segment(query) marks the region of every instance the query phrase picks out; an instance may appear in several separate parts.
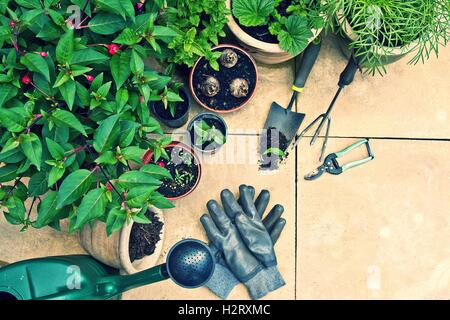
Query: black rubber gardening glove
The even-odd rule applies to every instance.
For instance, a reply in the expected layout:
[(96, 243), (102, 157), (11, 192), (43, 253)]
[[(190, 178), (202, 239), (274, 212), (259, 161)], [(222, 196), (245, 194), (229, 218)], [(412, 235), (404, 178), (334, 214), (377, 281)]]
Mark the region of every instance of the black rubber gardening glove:
[[(231, 249), (227, 245), (223, 251), (223, 246), (219, 243), (215, 245), (220, 249), (218, 263), (212, 279), (206, 286), (222, 298), (226, 298), (233, 288), (241, 281), (247, 285), (252, 298), (257, 299), (285, 284), (274, 266), (276, 259), (270, 259), (268, 255), (258, 252), (265, 246), (261, 246), (258, 241), (247, 239), (245, 235), (239, 239), (240, 233), (236, 234), (236, 227), (233, 220), (238, 216), (243, 215), (252, 218), (242, 223), (242, 227), (247, 226), (247, 222), (251, 221), (260, 227), (265, 225), (266, 231), (264, 235), (266, 244), (272, 248), (272, 249), (267, 251), (273, 253), (273, 246), (271, 243), (275, 243), (278, 239), (285, 225), (286, 221), (281, 218), (284, 208), (280, 205), (276, 205), (261, 223), (261, 218), (268, 205), (271, 196), (267, 190), (263, 190), (253, 204), (253, 199), (255, 192), (253, 187), (249, 186), (240, 186), (241, 198), (239, 201), (245, 208), (245, 212), (236, 201), (229, 190), (222, 191), (221, 196), (225, 211), (214, 201), (208, 202), (208, 209), (211, 213), (211, 219), (208, 215), (204, 215), (201, 219), (210, 240), (214, 243), (213, 238), (216, 238), (215, 234), (221, 231), (216, 225), (216, 220), (212, 217), (221, 216), (225, 213), (226, 217), (223, 221), (227, 224), (231, 223), (233, 225), (227, 230), (231, 230), (235, 240), (250, 244), (250, 247), (257, 251), (257, 256), (261, 257), (262, 261), (258, 261), (258, 265), (255, 264), (255, 254), (248, 255), (248, 248), (242, 250), (249, 258), (250, 263), (244, 262), (245, 268), (239, 265), (244, 261), (239, 258), (240, 254), (236, 255), (233, 250), (239, 251), (242, 247), (242, 242), (238, 247)], [(268, 233), (270, 238), (269, 244), (266, 237)], [(221, 221), (217, 221), (219, 225), (223, 225)], [(266, 268), (266, 265), (271, 266), (271, 268)], [(225, 260), (220, 258), (225, 256)], [(253, 237), (256, 234), (252, 232)]]

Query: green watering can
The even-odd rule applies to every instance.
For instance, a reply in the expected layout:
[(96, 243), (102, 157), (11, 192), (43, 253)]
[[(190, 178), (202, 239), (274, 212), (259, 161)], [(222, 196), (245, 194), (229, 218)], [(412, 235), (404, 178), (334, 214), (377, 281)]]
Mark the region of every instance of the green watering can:
[(200, 241), (192, 239), (187, 239), (179, 242), (172, 247), (168, 254), (166, 263), (132, 275), (121, 276), (116, 269), (111, 268), (86, 255), (74, 255), (40, 258), (23, 261), (0, 267), (0, 300), (82, 300), (115, 299), (120, 298), (120, 294), (131, 289), (171, 278), (175, 283), (184, 288), (197, 288), (208, 282), (214, 270), (215, 262), (213, 255), (207, 245)]

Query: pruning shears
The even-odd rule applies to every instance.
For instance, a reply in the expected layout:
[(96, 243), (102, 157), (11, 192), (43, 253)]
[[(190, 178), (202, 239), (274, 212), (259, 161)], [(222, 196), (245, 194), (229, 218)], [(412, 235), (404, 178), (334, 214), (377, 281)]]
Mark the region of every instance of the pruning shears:
[[(370, 146), (369, 139), (364, 139), (357, 142), (338, 152), (333, 153), (328, 155), (325, 159), (324, 163), (316, 169), (305, 176), (304, 179), (310, 181), (315, 180), (322, 176), (324, 172), (334, 175), (338, 175), (349, 169), (359, 166), (368, 162), (374, 159), (374, 155)], [(368, 153), (368, 157), (363, 159), (351, 162), (341, 166), (337, 159), (343, 156), (353, 150), (357, 148), (365, 143)]]

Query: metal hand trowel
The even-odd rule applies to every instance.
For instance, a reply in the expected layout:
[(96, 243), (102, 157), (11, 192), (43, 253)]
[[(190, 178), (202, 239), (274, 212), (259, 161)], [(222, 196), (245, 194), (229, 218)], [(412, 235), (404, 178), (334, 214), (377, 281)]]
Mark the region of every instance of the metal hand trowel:
[(264, 130), (275, 129), (286, 137), (288, 144), (292, 141), (303, 121), (305, 114), (292, 111), (293, 106), (297, 98), (298, 94), (302, 92), (306, 82), (320, 51), (321, 46), (320, 35), (317, 41), (311, 42), (305, 50), (302, 57), (295, 81), (292, 87), (293, 95), (287, 108), (282, 107), (278, 103), (273, 102), (270, 109), (269, 114), (264, 127)]

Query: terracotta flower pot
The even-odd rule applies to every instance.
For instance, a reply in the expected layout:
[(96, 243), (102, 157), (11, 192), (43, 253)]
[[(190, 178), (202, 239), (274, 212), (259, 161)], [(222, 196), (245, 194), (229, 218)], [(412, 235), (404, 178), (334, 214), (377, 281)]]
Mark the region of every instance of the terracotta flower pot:
[[(166, 149), (170, 147), (178, 147), (183, 149), (190, 153), (193, 156), (194, 160), (198, 165), (198, 173), (196, 181), (192, 188), (187, 192), (186, 193), (176, 197), (168, 197), (164, 195), (168, 200), (172, 201), (180, 199), (185, 197), (192, 193), (195, 190), (199, 183), (201, 178), (202, 173), (202, 169), (200, 160), (196, 153), (195, 153), (194, 149), (185, 144), (181, 142), (175, 141), (174, 141), (168, 145), (163, 148)], [(149, 153), (144, 155), (143, 158), (148, 159), (149, 159), (149, 161), (143, 163), (148, 163), (153, 162), (153, 152), (149, 151)]]
[(227, 44), (221, 44), (211, 49), (214, 50), (225, 48), (228, 48), (238, 52), (249, 59), (253, 66), (254, 70), (253, 72), (255, 79), (254, 78), (255, 83), (252, 91), (241, 104), (236, 107), (227, 110), (215, 109), (209, 106), (200, 99), (196, 93), (196, 91), (194, 88), (194, 74), (199, 64), (204, 58), (202, 57), (198, 59), (192, 68), (190, 74), (189, 81), (190, 91), (196, 102), (204, 108), (210, 111), (218, 113), (228, 113), (236, 111), (241, 109), (245, 106), (251, 101), (255, 94), (257, 89), (258, 84), (259, 74), (257, 66), (255, 61), (251, 55), (247, 52), (241, 48), (233, 45)]
[[(247, 33), (241, 28), (232, 14), (231, 12), (228, 17), (228, 21), (227, 25), (230, 30), (237, 39), (240, 45), (246, 49), (258, 62), (266, 64), (276, 64), (288, 61), (295, 57), (280, 48), (279, 44), (263, 42), (253, 37)], [(313, 36), (309, 39), (309, 43), (313, 41), (318, 36), (322, 30), (322, 28), (318, 30), (313, 30)], [(227, 8), (231, 11), (231, 0), (226, 0)]]
[[(150, 268), (155, 266), (161, 254), (163, 244), (165, 229), (165, 225), (163, 225), (160, 236), (160, 241), (156, 244), (154, 253), (141, 259), (131, 262), (129, 252), (129, 241), (132, 228), (134, 222), (127, 224), (120, 230), (107, 237), (105, 222), (95, 221), (92, 226), (86, 225), (78, 235), (80, 245), (92, 256), (96, 259), (107, 265), (120, 270), (124, 274), (133, 274)], [(161, 222), (164, 222), (163, 213), (160, 209), (152, 207), (149, 209), (155, 213)]]
[[(357, 34), (353, 30), (349, 21), (345, 18), (343, 10), (342, 10), (337, 13), (337, 17), (341, 25), (341, 34), (339, 38), (339, 46), (342, 52), (346, 58), (350, 58), (352, 52), (350, 49), (350, 44), (358, 39)], [(373, 52), (383, 52), (388, 53), (380, 57), (382, 62), (385, 65), (393, 63), (403, 58), (410, 52), (418, 45), (418, 41), (415, 41), (405, 46), (397, 47), (388, 47), (384, 46), (382, 47), (372, 46), (370, 50)]]

